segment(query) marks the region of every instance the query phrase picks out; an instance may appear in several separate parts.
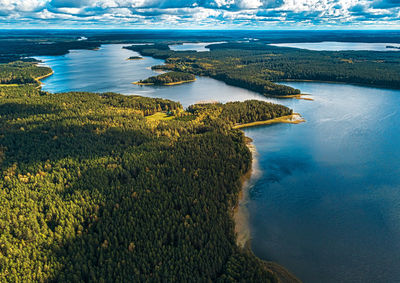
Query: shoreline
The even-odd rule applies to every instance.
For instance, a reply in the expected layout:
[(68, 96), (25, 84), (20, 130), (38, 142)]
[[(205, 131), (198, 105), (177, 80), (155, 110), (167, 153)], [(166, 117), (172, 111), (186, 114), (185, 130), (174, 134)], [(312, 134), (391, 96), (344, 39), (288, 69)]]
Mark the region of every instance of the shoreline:
[[(283, 266), (275, 262), (263, 260), (255, 255), (254, 254), (251, 248), (251, 230), (249, 224), (249, 212), (247, 208), (249, 192), (256, 180), (260, 177), (261, 173), (259, 166), (257, 155), (257, 151), (252, 139), (248, 137), (245, 137), (246, 141), (245, 142), (251, 153), (251, 168), (244, 174), (240, 177), (241, 184), (241, 188), (239, 192), (237, 205), (233, 209), (233, 213), (232, 217), (235, 225), (236, 243), (237, 246), (246, 252), (250, 253), (263, 263), (266, 269), (270, 270), (278, 279), (278, 282), (287, 283), (303, 283), (298, 278)], [(298, 113), (294, 113), (291, 115), (285, 116), (266, 121), (260, 121), (258, 125), (280, 123), (289, 123), (296, 124), (306, 121)], [(302, 120), (291, 121), (289, 117), (294, 117), (292, 116), (300, 117)], [(244, 124), (239, 127), (244, 128), (248, 126), (248, 124)], [(253, 122), (251, 126), (257, 126)], [(282, 120), (278, 120), (281, 118), (285, 118)]]
[(248, 123), (235, 125), (232, 129), (238, 129), (256, 126), (263, 125), (268, 125), (272, 124), (281, 123), (298, 124), (307, 121), (298, 113), (294, 113), (290, 115), (283, 116), (276, 118), (263, 121), (259, 121)]
[(280, 84), (294, 82), (303, 82), (318, 83), (337, 84), (344, 84), (357, 86), (375, 88), (390, 89), (394, 90), (398, 90), (399, 88), (398, 86), (396, 89), (396, 87), (376, 84), (360, 83), (353, 82), (337, 81), (332, 81), (316, 80), (296, 79), (288, 79), (286, 80), (279, 80), (278, 82), (272, 81), (275, 83)]
[(35, 78), (34, 79), (38, 84), (37, 88), (40, 88), (44, 83), (40, 81), (40, 80), (48, 77), (54, 74), (54, 72), (52, 69), (51, 72), (45, 75)]
[(233, 208), (233, 217), (235, 224), (236, 244), (241, 248), (251, 251), (250, 243), (251, 239), (250, 229), (248, 220), (249, 214), (246, 206), (248, 202), (248, 194), (250, 189), (252, 185), (252, 181), (258, 177), (260, 173), (258, 169), (258, 160), (256, 156), (257, 152), (252, 139), (245, 137), (246, 141), (246, 145), (250, 151), (252, 156), (251, 165), (250, 169), (240, 178), (241, 186), (238, 197), (238, 201), (237, 205)]
[(143, 87), (143, 85), (147, 86), (154, 85), (169, 86), (182, 84), (196, 81), (196, 79), (192, 79), (194, 80), (190, 80), (175, 82), (160, 84), (149, 83), (133, 82), (132, 84), (138, 85), (142, 85)]
[(37, 81), (41, 81), (40, 80), (50, 76), (54, 74), (54, 73), (53, 69), (51, 72), (45, 75), (39, 77), (33, 78)]
[(295, 95), (290, 95), (282, 96), (284, 95), (280, 96), (272, 96), (270, 97), (279, 98), (293, 98), (297, 99), (302, 100), (314, 101), (314, 99), (310, 97), (303, 97), (304, 95), (308, 95), (306, 94), (299, 94)]

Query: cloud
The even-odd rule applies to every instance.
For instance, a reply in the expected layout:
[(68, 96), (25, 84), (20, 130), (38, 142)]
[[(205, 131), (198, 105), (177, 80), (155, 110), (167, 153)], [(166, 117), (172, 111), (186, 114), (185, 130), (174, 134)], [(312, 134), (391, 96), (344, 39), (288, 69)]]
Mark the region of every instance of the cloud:
[(38, 25), (44, 22), (48, 25), (64, 27), (68, 24), (84, 26), (93, 26), (100, 25), (114, 27), (152, 27), (156, 28), (165, 27), (179, 27), (183, 28), (207, 26), (211, 27), (224, 26), (236, 27), (249, 26), (267, 28), (274, 25), (307, 26), (320, 26), (336, 24), (346, 26), (376, 24), (383, 26), (388, 25), (395, 25), (400, 27), (400, 0), (102, 0), (98, 1), (94, 0), (0, 0), (0, 25), (17, 26), (21, 23), (25, 25)]

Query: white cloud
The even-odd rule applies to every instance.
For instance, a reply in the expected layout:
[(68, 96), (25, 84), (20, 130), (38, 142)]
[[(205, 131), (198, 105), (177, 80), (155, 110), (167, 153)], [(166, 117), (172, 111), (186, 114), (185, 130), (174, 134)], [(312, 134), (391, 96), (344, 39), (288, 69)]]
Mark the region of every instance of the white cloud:
[(396, 0), (102, 0), (98, 1), (94, 0), (0, 0), (0, 25), (13, 23), (19, 21), (35, 23), (35, 19), (45, 20), (49, 23), (62, 24), (64, 20), (72, 19), (76, 22), (95, 25), (97, 20), (112, 25), (116, 22), (124, 21), (132, 23), (139, 23), (157, 26), (162, 21), (172, 27), (179, 25), (187, 27), (191, 25), (216, 24), (242, 25), (244, 23), (255, 26), (268, 22), (279, 21), (287, 24), (320, 25), (329, 25), (336, 22), (347, 24), (361, 23), (400, 24), (400, 3)]
[(12, 11), (17, 12), (25, 12), (36, 11), (42, 8), (46, 5), (47, 1), (45, 0), (0, 0), (0, 10), (4, 10), (12, 12)]

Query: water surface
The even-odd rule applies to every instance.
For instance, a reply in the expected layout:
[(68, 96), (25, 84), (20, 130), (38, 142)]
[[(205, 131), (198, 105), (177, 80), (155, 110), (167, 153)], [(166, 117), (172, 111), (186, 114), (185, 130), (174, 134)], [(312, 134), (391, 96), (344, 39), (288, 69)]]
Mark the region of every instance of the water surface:
[(258, 152), (258, 162), (261, 175), (251, 190), (248, 205), (252, 238), (252, 248), (255, 254), (263, 259), (275, 261), (285, 266), (305, 282), (400, 282), (400, 193), (400, 130), (399, 110), (400, 100), (400, 91), (339, 84), (309, 83), (291, 83), (287, 84), (314, 95), (315, 102), (299, 101), (292, 103), (295, 110), (301, 113), (308, 122), (297, 125), (282, 124), (245, 129), (245, 134), (253, 139)]
[(400, 47), (400, 44), (392, 43), (373, 43), (351, 42), (339, 42), (323, 41), (325, 42), (291, 43), (287, 43), (271, 44), (269, 45), (284, 47), (289, 47), (305, 49), (311, 50), (322, 51), (339, 51), (352, 50), (387, 51), (400, 51), (400, 49), (392, 48), (386, 48), (386, 46), (393, 46)]
[(35, 58), (43, 61), (45, 65), (50, 66), (54, 71), (53, 75), (43, 80), (43, 90), (53, 92), (81, 91), (104, 92), (116, 92), (129, 95), (133, 94), (151, 97), (159, 97), (179, 101), (185, 106), (201, 101), (215, 101), (226, 102), (231, 100), (238, 101), (242, 101), (248, 99), (256, 99), (269, 100), (257, 93), (228, 85), (222, 82), (206, 77), (197, 77), (197, 81), (189, 83), (173, 86), (139, 86), (131, 83), (146, 78), (158, 74), (151, 70), (150, 66), (164, 64), (163, 60), (146, 57), (142, 60), (125, 60), (131, 56), (139, 56), (139, 53), (121, 48), (125, 45), (115, 44), (111, 45), (102, 45), (99, 51), (85, 50), (73, 50), (68, 54), (61, 56), (39, 56)]
[(217, 44), (226, 43), (224, 42), (202, 42), (198, 43), (187, 43), (179, 44), (169, 45), (170, 49), (176, 51), (184, 51), (193, 50), (198, 52), (202, 52), (209, 51), (209, 50), (210, 49), (205, 47), (212, 44)]

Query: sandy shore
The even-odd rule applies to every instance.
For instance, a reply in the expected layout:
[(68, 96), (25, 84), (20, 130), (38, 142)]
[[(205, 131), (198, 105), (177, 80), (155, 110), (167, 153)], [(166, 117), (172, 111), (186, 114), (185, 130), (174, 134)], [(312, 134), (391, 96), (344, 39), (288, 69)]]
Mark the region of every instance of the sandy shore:
[(238, 205), (235, 207), (233, 216), (235, 223), (235, 232), (237, 236), (236, 242), (239, 247), (244, 248), (249, 246), (251, 237), (249, 223), (249, 213), (247, 207), (248, 199), (248, 195), (249, 191), (256, 181), (260, 175), (260, 171), (259, 169), (256, 149), (254, 145), (250, 139), (246, 138), (247, 139), (246, 144), (250, 151), (252, 155), (252, 163), (251, 168), (246, 174), (242, 176), (241, 180), (242, 184), (242, 188), (239, 195)]
[[(259, 167), (258, 156), (255, 146), (250, 138), (246, 137), (246, 144), (252, 155), (252, 160), (251, 169), (241, 177), (242, 187), (239, 196), (238, 204), (234, 209), (233, 218), (235, 222), (236, 244), (241, 248), (247, 250), (247, 252), (252, 253), (251, 246), (251, 232), (249, 222), (249, 212), (247, 206), (249, 199), (249, 192), (261, 175), (261, 171)], [(276, 275), (280, 283), (301, 283), (301, 280), (300, 280), (284, 267), (274, 262), (261, 260), (266, 268)], [(295, 117), (296, 120), (301, 120), (298, 123), (304, 122), (304, 119), (298, 113), (294, 113)], [(274, 123), (278, 123), (276, 120)]]
[(53, 69), (51, 72), (45, 75), (38, 77), (34, 78), (35, 80), (38, 84), (37, 88), (40, 88), (43, 84), (40, 80), (50, 76), (54, 74), (54, 73)]
[(236, 125), (232, 128), (237, 129), (249, 127), (261, 125), (266, 125), (279, 123), (283, 123), (298, 124), (306, 121), (305, 120), (299, 113), (293, 113), (293, 114), (276, 118), (263, 121), (259, 121), (248, 123)]
[(280, 98), (292, 98), (306, 100), (313, 101), (314, 99), (310, 97), (305, 97), (303, 96), (308, 94), (299, 94), (297, 95), (293, 95), (277, 96), (273, 96), (271, 97)]
[(51, 72), (45, 75), (38, 77), (35, 78), (36, 81), (40, 81), (40, 80), (50, 76), (54, 74), (54, 73), (53, 69)]

